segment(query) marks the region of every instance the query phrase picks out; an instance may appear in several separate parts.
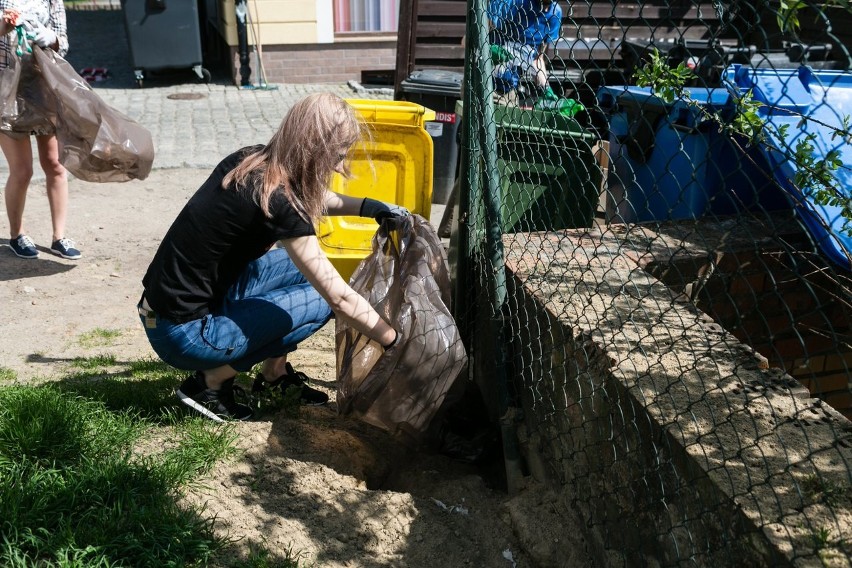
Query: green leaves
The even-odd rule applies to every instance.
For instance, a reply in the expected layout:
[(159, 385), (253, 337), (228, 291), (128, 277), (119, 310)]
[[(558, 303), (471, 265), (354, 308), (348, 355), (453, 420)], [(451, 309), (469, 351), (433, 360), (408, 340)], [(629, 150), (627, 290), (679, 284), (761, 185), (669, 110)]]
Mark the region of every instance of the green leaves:
[(634, 76), (637, 85), (651, 87), (654, 94), (667, 103), (671, 103), (676, 100), (684, 97), (684, 84), (696, 76), (683, 62), (673, 69), (655, 47), (651, 53), (651, 61), (637, 70)]
[[(831, 150), (820, 159), (815, 144), (816, 134), (803, 132), (809, 122), (815, 119), (801, 115), (796, 132), (791, 134), (789, 123), (777, 127), (759, 114), (763, 104), (753, 99), (753, 92), (747, 91), (738, 97), (734, 96), (735, 111), (732, 118), (726, 119), (717, 111), (705, 108), (692, 101), (683, 86), (695, 75), (682, 63), (673, 69), (655, 48), (651, 54), (651, 60), (634, 74), (637, 86), (650, 87), (653, 93), (667, 103), (682, 100), (697, 107), (704, 119), (716, 122), (721, 130), (744, 137), (749, 145), (769, 144), (769, 133), (782, 142), (780, 150), (795, 166), (794, 179), (790, 180), (803, 194), (810, 197), (817, 205), (839, 207), (844, 220), (841, 231), (852, 237), (852, 199), (839, 186), (835, 172), (843, 166), (838, 150)], [(799, 0), (782, 0), (778, 24), (791, 25), (798, 26), (797, 11), (806, 5)], [(849, 144), (852, 140), (850, 132), (850, 116), (844, 116), (839, 129), (820, 122), (821, 127), (831, 128), (831, 140), (841, 139), (843, 143)], [(790, 141), (791, 135), (798, 137), (793, 148)], [(849, 0), (838, 0), (847, 8)]]

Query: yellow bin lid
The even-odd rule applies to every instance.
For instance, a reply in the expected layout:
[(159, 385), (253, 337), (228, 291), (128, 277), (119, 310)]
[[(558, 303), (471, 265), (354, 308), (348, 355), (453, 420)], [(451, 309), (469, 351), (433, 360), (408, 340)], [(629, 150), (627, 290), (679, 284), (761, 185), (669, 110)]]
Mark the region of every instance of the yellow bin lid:
[[(332, 179), (331, 191), (355, 197), (368, 197), (404, 206), (412, 212), (429, 219), (432, 196), (433, 156), (433, 140), (425, 129), (425, 121), (434, 119), (434, 112), (418, 104), (402, 101), (360, 100), (348, 100), (364, 117), (372, 131), (372, 140), (356, 145), (350, 156), (350, 168), (354, 177), (346, 179), (336, 173)], [(343, 278), (348, 280), (356, 267), (372, 250), (372, 238), (378, 227), (374, 219), (352, 216), (324, 218), (317, 229), (320, 245)]]
[(346, 99), (346, 101), (362, 115), (367, 123), (388, 123), (424, 127), (424, 122), (435, 120), (435, 111), (418, 104), (406, 101), (396, 101), (361, 99)]

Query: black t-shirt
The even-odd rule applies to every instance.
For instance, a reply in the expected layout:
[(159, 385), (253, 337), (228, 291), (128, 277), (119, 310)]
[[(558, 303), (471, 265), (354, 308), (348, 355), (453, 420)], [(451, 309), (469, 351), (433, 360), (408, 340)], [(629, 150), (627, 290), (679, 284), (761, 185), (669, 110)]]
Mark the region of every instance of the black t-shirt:
[(218, 304), (249, 262), (262, 256), (277, 240), (316, 234), (313, 225), (300, 217), (280, 191), (274, 192), (270, 200), (271, 217), (267, 217), (253, 198), (250, 191), (222, 187), (222, 180), (227, 173), (236, 167), (245, 155), (263, 147), (255, 146), (240, 150), (222, 160), (207, 180), (186, 204), (164, 237), (143, 279), (146, 300), (152, 309), (159, 315), (179, 323), (197, 319), (209, 313), (210, 307)]

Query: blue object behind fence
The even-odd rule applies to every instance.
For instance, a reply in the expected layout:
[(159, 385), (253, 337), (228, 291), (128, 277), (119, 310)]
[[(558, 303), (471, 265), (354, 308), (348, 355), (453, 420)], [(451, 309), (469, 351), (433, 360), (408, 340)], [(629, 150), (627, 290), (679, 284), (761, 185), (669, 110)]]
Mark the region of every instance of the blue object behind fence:
[[(833, 138), (834, 129), (843, 130), (843, 117), (852, 113), (852, 73), (836, 71), (816, 71), (804, 66), (794, 69), (755, 68), (733, 64), (724, 71), (723, 79), (732, 91), (738, 94), (751, 90), (755, 100), (764, 104), (758, 112), (775, 127), (789, 125), (785, 140), (773, 135), (763, 150), (772, 167), (777, 182), (790, 196), (797, 213), (823, 253), (832, 261), (847, 269), (852, 269), (852, 236), (844, 232), (845, 219), (841, 216), (841, 207), (816, 204), (812, 195), (805, 194), (792, 183), (797, 167), (790, 157), (794, 155), (797, 141), (809, 132), (816, 135), (814, 142), (816, 158), (821, 158), (834, 149), (839, 151), (842, 165), (834, 174), (844, 199), (852, 199), (852, 172), (849, 167), (852, 162), (852, 148), (841, 137)], [(802, 116), (812, 118), (801, 125)]]
[(719, 113), (728, 120), (734, 112), (731, 95), (726, 89), (686, 88), (687, 97), (667, 104), (648, 88), (631, 86), (612, 86), (599, 89), (597, 96), (601, 108), (609, 114), (611, 170), (607, 208), (607, 219), (612, 222), (635, 222), (695, 219), (707, 214), (728, 215), (753, 209), (773, 210), (790, 207), (773, 180), (767, 161), (758, 149), (746, 147), (744, 140), (737, 140), (719, 132), (718, 123), (706, 115), (705, 110)]

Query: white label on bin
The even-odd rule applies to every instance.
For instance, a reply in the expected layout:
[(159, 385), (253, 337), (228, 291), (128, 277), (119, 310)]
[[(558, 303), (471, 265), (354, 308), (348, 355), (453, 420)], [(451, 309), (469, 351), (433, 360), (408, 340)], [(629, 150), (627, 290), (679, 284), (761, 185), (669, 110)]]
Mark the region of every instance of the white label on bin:
[(428, 134), (432, 137), (441, 137), (443, 130), (443, 123), (439, 122), (430, 122), (425, 123), (425, 128)]

